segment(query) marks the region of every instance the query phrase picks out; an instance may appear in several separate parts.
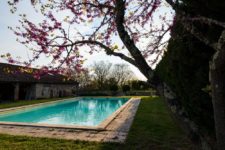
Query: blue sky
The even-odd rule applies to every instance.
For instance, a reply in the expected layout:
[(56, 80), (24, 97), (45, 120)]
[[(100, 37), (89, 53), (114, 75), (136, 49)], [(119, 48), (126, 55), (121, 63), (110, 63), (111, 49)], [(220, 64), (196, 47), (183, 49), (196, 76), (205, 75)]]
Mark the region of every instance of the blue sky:
[[(13, 57), (20, 57), (23, 59), (27, 59), (32, 56), (29, 51), (25, 46), (21, 44), (16, 41), (16, 37), (12, 32), (12, 31), (8, 29), (8, 26), (14, 27), (19, 24), (18, 23), (19, 17), (18, 18), (19, 13), (23, 13), (27, 14), (27, 17), (32, 21), (37, 22), (42, 20), (42, 16), (36, 12), (35, 11), (33, 7), (30, 3), (29, 1), (22, 1), (18, 6), (18, 11), (14, 14), (10, 13), (10, 8), (7, 3), (7, 0), (1, 0), (0, 3), (0, 44), (0, 55), (8, 52), (12, 54)], [(85, 66), (87, 66), (91, 64), (95, 61), (102, 61), (100, 60), (108, 61), (112, 63), (127, 63), (119, 58), (111, 56), (107, 56), (104, 52), (100, 52), (98, 53), (94, 53), (93, 55), (85, 54), (85, 58), (87, 58), (87, 61), (85, 62)], [(138, 70), (138, 69), (131, 65), (129, 66), (136, 75), (138, 79), (144, 80), (146, 79)], [(40, 65), (47, 63), (49, 62), (46, 58), (42, 58), (37, 62), (39, 66)]]

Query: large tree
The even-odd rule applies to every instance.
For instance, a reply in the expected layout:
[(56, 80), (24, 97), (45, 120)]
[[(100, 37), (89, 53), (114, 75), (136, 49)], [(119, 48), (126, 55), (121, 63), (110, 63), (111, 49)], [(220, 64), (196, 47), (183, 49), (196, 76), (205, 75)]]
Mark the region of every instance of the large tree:
[(89, 70), (86, 68), (81, 72), (79, 73), (75, 72), (73, 73), (71, 78), (74, 80), (76, 80), (79, 84), (79, 90), (81, 89), (83, 90), (88, 88), (89, 87), (90, 87), (92, 81), (92, 77)]
[(106, 82), (108, 79), (109, 78), (112, 64), (108, 62), (100, 61), (98, 62), (94, 62), (94, 64), (92, 66), (93, 73), (94, 83), (95, 81), (99, 90), (103, 90), (105, 88)]
[[(81, 69), (81, 65), (82, 57), (79, 52), (82, 49), (89, 47), (91, 52), (103, 49), (109, 55), (117, 56), (133, 65), (137, 67), (155, 87), (166, 84), (159, 84), (160, 79), (154, 76), (153, 70), (149, 65), (148, 61), (148, 56), (159, 57), (166, 45), (166, 35), (173, 26), (173, 22), (169, 14), (161, 16), (159, 12), (163, 12), (162, 1), (160, 0), (68, 0), (59, 1), (55, 0), (45, 2), (40, 1), (42, 13), (46, 16), (46, 20), (39, 24), (32, 23), (24, 15), (21, 21), (22, 25), (15, 30), (15, 34), (22, 38), (21, 43), (29, 46), (35, 44), (35, 48), (31, 49), (34, 53), (34, 57), (27, 65), (37, 59), (42, 54), (50, 55), (53, 60), (58, 65), (57, 69), (44, 67), (44, 72), (50, 71), (55, 72), (65, 72), (64, 66), (74, 67), (79, 72)], [(175, 19), (180, 19), (185, 29), (195, 36), (199, 40), (216, 51), (211, 61), (210, 70), (210, 78), (212, 89), (212, 98), (214, 109), (214, 113), (216, 132), (218, 145), (218, 149), (224, 149), (225, 145), (225, 85), (224, 80), (225, 72), (224, 68), (225, 62), (225, 28), (224, 17), (220, 18), (220, 15), (224, 16), (224, 13), (215, 9), (216, 6), (222, 10), (224, 6), (224, 2), (217, 2), (198, 0), (189, 1), (185, 0), (165, 0), (176, 13)], [(67, 15), (64, 19), (64, 23), (57, 19), (51, 9), (54, 9)], [(79, 27), (88, 23), (91, 31), (85, 32), (80, 32)], [(202, 32), (202, 28), (218, 33), (213, 37), (209, 36), (210, 32)], [(122, 43), (118, 46), (114, 39), (118, 36)], [(14, 7), (18, 0), (15, 0), (10, 4)], [(12, 58), (8, 56), (8, 61), (13, 62)], [(64, 25), (65, 22), (69, 23), (69, 26)], [(121, 51), (117, 49), (127, 50), (127, 52)], [(73, 24), (73, 31), (70, 30)], [(37, 1), (32, 0), (32, 4)], [(150, 61), (155, 62), (156, 59)]]
[(114, 64), (110, 74), (110, 76), (116, 80), (117, 85), (121, 86), (125, 84), (128, 81), (134, 79), (134, 75), (132, 71), (130, 69), (128, 65), (126, 64), (120, 63), (122, 64)]

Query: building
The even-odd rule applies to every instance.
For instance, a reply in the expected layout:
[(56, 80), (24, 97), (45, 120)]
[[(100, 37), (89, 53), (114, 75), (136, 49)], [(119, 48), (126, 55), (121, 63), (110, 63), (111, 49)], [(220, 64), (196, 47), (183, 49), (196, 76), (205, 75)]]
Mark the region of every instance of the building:
[[(0, 63), (0, 100), (17, 100), (22, 99), (24, 100), (49, 98), (58, 97), (72, 96), (73, 95), (73, 91), (78, 87), (78, 82), (77, 82), (73, 80), (65, 80), (65, 77), (59, 74), (55, 75), (51, 74), (47, 74), (43, 76), (38, 80), (39, 79), (34, 78), (33, 74), (23, 67), (15, 65)], [(19, 70), (21, 70), (21, 68), (27, 71), (12, 73), (12, 71)], [(38, 70), (36, 69), (28, 68), (31, 70)]]

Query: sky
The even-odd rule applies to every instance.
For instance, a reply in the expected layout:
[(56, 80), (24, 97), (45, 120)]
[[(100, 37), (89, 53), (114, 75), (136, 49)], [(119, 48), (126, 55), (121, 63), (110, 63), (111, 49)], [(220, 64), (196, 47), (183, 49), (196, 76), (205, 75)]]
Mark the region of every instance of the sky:
[[(28, 60), (32, 56), (29, 51), (28, 48), (16, 41), (16, 37), (12, 31), (8, 29), (8, 26), (13, 27), (14, 27), (19, 24), (18, 19), (19, 21), (19, 16), (18, 18), (19, 13), (25, 13), (31, 21), (37, 22), (43, 20), (42, 15), (38, 14), (28, 0), (22, 1), (19, 3), (18, 8), (17, 6), (18, 10), (15, 14), (10, 13), (10, 8), (7, 3), (7, 0), (1, 0), (0, 3), (0, 54), (10, 53), (14, 58), (18, 57), (24, 60)], [(102, 52), (95, 53), (91, 55), (90, 56), (87, 52), (83, 54), (87, 61), (85, 61), (84, 66), (89, 66), (94, 62), (102, 61), (107, 61), (114, 64), (117, 63), (124, 63), (128, 64), (138, 79), (142, 80), (146, 80), (146, 78), (141, 74), (137, 68), (124, 61), (117, 57), (111, 56), (106, 55), (104, 51), (100, 51)], [(47, 60), (46, 58), (42, 58), (36, 63), (39, 65), (43, 65), (49, 62)], [(4, 61), (0, 59), (0, 63)]]

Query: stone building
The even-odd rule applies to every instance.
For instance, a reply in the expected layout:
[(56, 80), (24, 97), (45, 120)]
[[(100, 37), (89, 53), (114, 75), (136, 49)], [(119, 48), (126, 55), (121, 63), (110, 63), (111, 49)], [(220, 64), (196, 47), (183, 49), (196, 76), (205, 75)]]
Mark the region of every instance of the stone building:
[[(20, 66), (2, 63), (0, 63), (0, 100), (15, 100), (24, 99), (22, 100), (39, 99), (46, 98), (61, 97), (72, 96), (74, 91), (78, 86), (78, 82), (77, 82), (73, 80), (65, 80), (65, 77), (61, 75), (57, 74), (55, 75), (51, 74), (47, 74), (43, 76), (39, 79), (35, 79), (32, 73), (26, 70), (27, 71), (22, 72), (12, 73), (12, 71), (24, 69), (25, 71), (25, 68)], [(31, 67), (27, 70), (32, 69)]]

